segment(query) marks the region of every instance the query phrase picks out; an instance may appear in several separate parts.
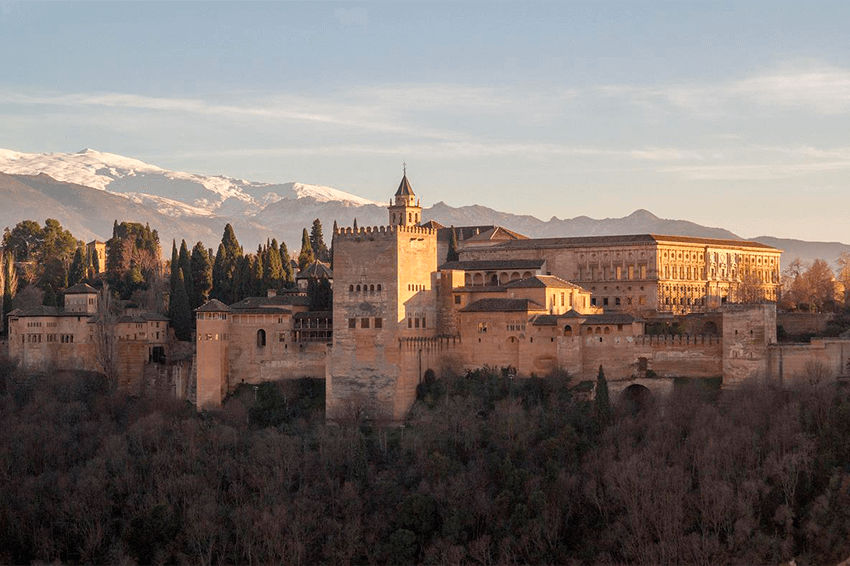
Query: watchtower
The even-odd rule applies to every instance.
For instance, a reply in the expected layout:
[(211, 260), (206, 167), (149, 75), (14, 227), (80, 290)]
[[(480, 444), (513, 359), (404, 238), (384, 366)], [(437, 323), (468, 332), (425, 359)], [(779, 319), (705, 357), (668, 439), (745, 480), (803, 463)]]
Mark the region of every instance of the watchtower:
[(419, 226), (421, 221), (421, 208), (409, 181), (406, 176), (406, 165), (405, 167), (404, 174), (399, 186), (394, 196), (394, 202), (388, 207), (390, 224), (392, 226), (398, 225), (405, 226)]

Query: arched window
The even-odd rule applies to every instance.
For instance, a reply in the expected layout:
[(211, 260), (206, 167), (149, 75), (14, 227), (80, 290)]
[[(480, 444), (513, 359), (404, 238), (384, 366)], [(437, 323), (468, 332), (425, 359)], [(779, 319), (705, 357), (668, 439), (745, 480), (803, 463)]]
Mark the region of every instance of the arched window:
[(354, 285), (350, 285), (349, 288), (349, 292), (354, 292)]
[(374, 292), (375, 291), (375, 287), (373, 283), (371, 286), (370, 284), (370, 292)]
[(382, 290), (382, 286), (383, 285), (379, 284), (377, 286), (377, 291), (381, 292), (380, 291)]
[(564, 330), (564, 336), (572, 336), (572, 330), (571, 325), (565, 325)]
[(408, 223), (411, 224), (412, 224), (412, 213), (408, 213)]
[(266, 331), (263, 329), (259, 329), (257, 332), (257, 346), (260, 347), (265, 347), (266, 345)]
[(356, 291), (359, 292), (360, 292), (361, 288), (359, 284), (356, 287)]

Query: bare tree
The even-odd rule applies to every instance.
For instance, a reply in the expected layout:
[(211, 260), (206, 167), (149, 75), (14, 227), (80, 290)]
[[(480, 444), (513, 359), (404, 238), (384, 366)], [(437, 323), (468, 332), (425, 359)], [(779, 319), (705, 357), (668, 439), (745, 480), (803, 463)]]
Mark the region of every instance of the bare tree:
[(766, 299), (765, 292), (761, 278), (754, 271), (750, 271), (743, 274), (737, 288), (737, 302), (742, 303), (758, 303), (762, 302)]
[(105, 281), (98, 295), (98, 305), (97, 314), (94, 320), (95, 328), (93, 335), (95, 355), (97, 363), (111, 385), (117, 385), (118, 363), (118, 339), (116, 325), (118, 317), (118, 305), (109, 290), (108, 285)]
[(843, 286), (843, 300), (846, 306), (850, 301), (850, 252), (843, 252), (839, 257), (836, 263), (838, 268), (836, 278)]

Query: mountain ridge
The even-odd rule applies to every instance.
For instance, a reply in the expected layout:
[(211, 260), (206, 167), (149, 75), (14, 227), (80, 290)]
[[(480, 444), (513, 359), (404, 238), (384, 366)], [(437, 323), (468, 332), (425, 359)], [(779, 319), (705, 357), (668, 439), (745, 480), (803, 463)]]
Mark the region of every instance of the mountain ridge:
[[(280, 183), (260, 183), (223, 176), (209, 176), (170, 171), (136, 159), (86, 148), (74, 154), (31, 154), (0, 148), (0, 193), (6, 206), (0, 208), (0, 227), (13, 226), (24, 218), (44, 222), (45, 217), (54, 217), (79, 237), (105, 239), (109, 237), (114, 219), (149, 223), (159, 231), (164, 246), (172, 239), (203, 242), (214, 249), (227, 222), (231, 223), (247, 252), (273, 237), (287, 242), (293, 251), (300, 241), (301, 233), (317, 217), (326, 228), (326, 240), (330, 240), (329, 228), (335, 220), (342, 226), (351, 225), (356, 220), (360, 226), (387, 224), (386, 205), (329, 187), (296, 182)], [(647, 233), (740, 240), (747, 240), (724, 228), (703, 226), (690, 221), (661, 218), (643, 207), (621, 218), (594, 219), (584, 215), (563, 219), (553, 214), (549, 220), (499, 211), (479, 204), (456, 207), (440, 201), (423, 210), (423, 221), (434, 220), (444, 225), (498, 225), (531, 237), (601, 236)], [(834, 264), (840, 253), (850, 252), (850, 246), (840, 242), (809, 242), (797, 239), (761, 236), (747, 239), (784, 249), (783, 267), (798, 256), (806, 262), (821, 257)], [(74, 180), (93, 182), (94, 187)]]

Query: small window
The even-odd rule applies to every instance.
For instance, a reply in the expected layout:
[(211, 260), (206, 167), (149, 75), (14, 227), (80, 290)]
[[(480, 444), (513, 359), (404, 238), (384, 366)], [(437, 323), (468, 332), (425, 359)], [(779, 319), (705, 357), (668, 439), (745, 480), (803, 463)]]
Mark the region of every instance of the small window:
[(423, 315), (422, 320), (422, 328), (426, 328), (426, 319)]
[(377, 286), (377, 290), (379, 293), (382, 289), (382, 286), (383, 285), (379, 284)]
[(455, 295), (454, 298), (454, 304), (458, 305), (461, 304), (461, 296), (459, 295)]
[(362, 318), (361, 321), (361, 328), (362, 328), (366, 329), (370, 327), (370, 319), (368, 318)]
[(266, 331), (263, 329), (259, 329), (257, 332), (257, 346), (260, 347), (265, 347), (266, 345)]
[(412, 328), (412, 318), (408, 317), (407, 321), (408, 325), (407, 323), (408, 328)]
[(374, 323), (374, 328), (378, 329), (382, 328), (382, 318), (378, 317), (380, 318), (375, 318)]
[(604, 299), (603, 297), (603, 306), (608, 306), (609, 304), (609, 300), (606, 296)]
[(354, 287), (355, 286), (351, 285), (349, 287), (349, 292), (354, 292)]
[(414, 326), (415, 328), (419, 328), (420, 326), (420, 321), (419, 317), (416, 317), (414, 321)]
[(356, 328), (356, 319), (354, 318), (349, 318), (348, 321), (348, 327), (349, 329), (353, 329)]

